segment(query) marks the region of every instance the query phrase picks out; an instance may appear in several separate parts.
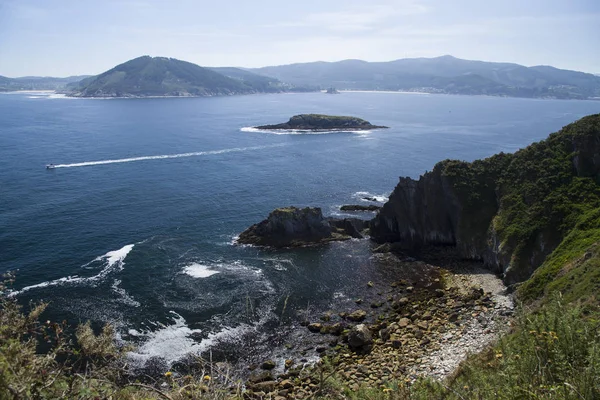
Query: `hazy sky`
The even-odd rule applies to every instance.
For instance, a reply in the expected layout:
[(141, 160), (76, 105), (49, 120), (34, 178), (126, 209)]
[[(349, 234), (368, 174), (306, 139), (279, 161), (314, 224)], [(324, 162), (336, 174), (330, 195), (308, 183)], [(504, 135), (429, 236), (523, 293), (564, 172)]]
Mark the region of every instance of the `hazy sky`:
[(600, 74), (600, 0), (305, 0), (301, 1), (285, 0), (178, 0), (0, 0), (0, 75), (12, 77), (30, 75), (63, 76), (81, 74), (96, 74), (139, 55), (168, 56), (207, 66), (238, 66), (253, 67), (322, 60), (333, 61), (352, 58), (373, 61), (384, 61), (408, 57), (432, 57), (449, 54), (462, 58), (514, 62), (530, 66), (542, 64)]

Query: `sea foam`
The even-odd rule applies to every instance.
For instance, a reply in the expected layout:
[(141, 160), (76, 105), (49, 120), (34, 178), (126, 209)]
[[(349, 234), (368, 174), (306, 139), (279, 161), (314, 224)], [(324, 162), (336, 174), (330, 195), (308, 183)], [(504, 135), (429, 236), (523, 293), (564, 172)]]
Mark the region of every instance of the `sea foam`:
[(195, 278), (206, 278), (219, 273), (219, 271), (209, 269), (208, 266), (196, 263), (192, 263), (194, 264), (189, 265), (184, 268), (182, 272), (186, 274)]
[(260, 129), (253, 127), (244, 127), (240, 129), (243, 132), (261, 133), (265, 133), (277, 135), (318, 135), (340, 133), (349, 133), (361, 135), (372, 133), (372, 131), (368, 130), (363, 130), (359, 131), (353, 130), (326, 130), (320, 131), (297, 129), (274, 130)]

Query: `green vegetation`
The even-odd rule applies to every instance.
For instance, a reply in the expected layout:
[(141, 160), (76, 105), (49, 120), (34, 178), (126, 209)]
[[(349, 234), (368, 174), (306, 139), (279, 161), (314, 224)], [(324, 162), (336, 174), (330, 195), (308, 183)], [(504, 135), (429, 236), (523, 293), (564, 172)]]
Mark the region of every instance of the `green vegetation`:
[[(47, 305), (43, 303), (31, 305), (29, 313), (24, 313), (16, 301), (5, 296), (8, 281), (0, 282), (0, 400), (33, 399), (114, 399), (119, 400), (164, 399), (178, 400), (185, 399), (200, 399), (213, 400), (228, 399), (240, 392), (239, 383), (231, 381), (224, 371), (219, 371), (199, 361), (195, 374), (182, 376), (167, 372), (161, 380), (141, 382), (130, 374), (124, 354), (127, 349), (117, 349), (114, 342), (114, 330), (109, 324), (96, 334), (89, 323), (80, 325), (75, 332), (75, 341), (70, 338), (67, 326), (49, 321), (43, 322), (39, 320)], [(219, 380), (212, 378), (213, 373), (219, 376)]]
[[(78, 83), (70, 86), (73, 96), (82, 97), (121, 97), (144, 96), (207, 96), (252, 93), (264, 90), (263, 81), (259, 80), (249, 81), (248, 76), (245, 80), (233, 79), (213, 70), (201, 67), (195, 64), (170, 58), (143, 56), (119, 65), (99, 75), (85, 79)], [(249, 73), (245, 76), (254, 74)]]
[(279, 124), (258, 126), (257, 129), (292, 129), (315, 130), (339, 130), (343, 129), (358, 130), (363, 130), (381, 128), (388, 128), (384, 126), (376, 126), (363, 119), (349, 116), (338, 116), (318, 114), (300, 114), (290, 118), (288, 122)]
[(432, 58), (401, 59), (388, 62), (368, 62), (360, 60), (347, 60), (336, 62), (316, 62), (258, 68), (251, 70), (257, 73), (272, 76), (290, 84), (315, 86), (325, 89), (332, 87), (339, 89), (372, 90), (396, 90), (475, 95), (492, 95), (522, 97), (544, 97), (582, 99), (600, 97), (600, 77), (590, 74), (544, 66), (528, 67), (511, 63), (499, 63), (465, 60), (449, 56)]
[[(500, 263), (509, 268), (506, 272), (509, 283), (524, 281), (545, 261), (544, 266), (527, 286), (530, 290), (525, 290), (528, 298), (539, 297), (554, 275), (550, 271), (558, 272), (560, 262), (571, 258), (574, 247), (582, 247), (581, 236), (589, 236), (588, 245), (592, 244), (598, 225), (597, 211), (600, 206), (600, 166), (593, 161), (600, 150), (600, 115), (591, 115), (567, 126), (547, 139), (529, 146), (513, 154), (501, 154), (471, 163), (447, 160), (435, 167), (450, 183), (464, 208), (457, 240), (464, 243), (476, 242), (474, 246), (480, 251), (490, 246), (490, 242), (498, 241)], [(569, 235), (574, 237), (561, 245), (561, 253), (545, 259)], [(542, 282), (542, 275), (550, 278)], [(581, 248), (579, 256), (586, 250)]]

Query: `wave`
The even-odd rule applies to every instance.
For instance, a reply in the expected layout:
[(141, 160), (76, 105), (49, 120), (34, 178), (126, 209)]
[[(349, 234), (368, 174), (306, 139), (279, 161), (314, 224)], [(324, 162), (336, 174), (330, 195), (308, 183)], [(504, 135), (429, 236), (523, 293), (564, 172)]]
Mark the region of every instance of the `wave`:
[(219, 271), (213, 270), (208, 268), (208, 266), (196, 263), (194, 263), (185, 267), (182, 272), (192, 277), (197, 278), (206, 278), (219, 273)]
[(267, 322), (268, 317), (264, 316), (254, 324), (242, 323), (236, 327), (224, 326), (218, 332), (209, 333), (205, 338), (199, 338), (203, 331), (199, 329), (191, 329), (184, 318), (173, 311), (169, 311), (173, 316), (173, 324), (169, 325), (158, 323), (152, 323), (157, 330), (140, 331), (129, 328), (128, 335), (132, 337), (146, 339), (133, 351), (127, 353), (127, 357), (134, 368), (143, 368), (150, 359), (160, 359), (167, 363), (169, 367), (178, 361), (190, 355), (198, 355), (208, 350), (219, 343), (225, 341), (233, 341), (241, 339), (244, 335), (253, 332), (257, 332), (257, 328)]
[(187, 324), (184, 318), (175, 312), (171, 311), (174, 316), (174, 324), (168, 326), (158, 323), (153, 323), (161, 329), (155, 331), (141, 332), (134, 330), (129, 330), (129, 335), (136, 337), (147, 337), (146, 341), (135, 350), (126, 354), (135, 366), (143, 367), (148, 360), (155, 357), (159, 357), (165, 360), (170, 365), (190, 353), (196, 353), (201, 351), (203, 347), (200, 343), (196, 342), (192, 336), (201, 334), (201, 329), (190, 329)]
[(328, 130), (318, 131), (297, 129), (281, 130), (263, 130), (253, 127), (244, 127), (240, 129), (242, 132), (263, 133), (267, 133), (277, 135), (318, 135), (338, 133), (350, 133), (359, 135), (363, 135), (368, 134), (373, 132), (369, 130), (355, 131), (357, 130)]
[(369, 198), (373, 199), (377, 202), (384, 203), (388, 201), (389, 200), (388, 196), (380, 194), (380, 195), (373, 194), (369, 192), (364, 191), (360, 191), (353, 194), (352, 197), (359, 200), (367, 202), (374, 201), (370, 200), (366, 199)]
[(82, 268), (87, 266), (94, 262), (103, 261), (106, 263), (102, 270), (96, 275), (89, 277), (69, 276), (25, 287), (20, 290), (9, 293), (9, 296), (17, 296), (25, 292), (36, 289), (52, 286), (71, 284), (94, 283), (103, 279), (112, 272), (122, 270), (124, 267), (124, 260), (134, 247), (134, 244), (129, 244), (117, 250), (108, 252), (83, 265)]
[(119, 159), (113, 159), (75, 163), (65, 164), (57, 164), (52, 167), (57, 168), (66, 168), (81, 167), (103, 165), (110, 164), (134, 162), (140, 161), (153, 160), (170, 159), (190, 157), (222, 154), (266, 149), (270, 148), (286, 146), (288, 144), (275, 144), (273, 145), (257, 146), (225, 149), (175, 154), (136, 157)]

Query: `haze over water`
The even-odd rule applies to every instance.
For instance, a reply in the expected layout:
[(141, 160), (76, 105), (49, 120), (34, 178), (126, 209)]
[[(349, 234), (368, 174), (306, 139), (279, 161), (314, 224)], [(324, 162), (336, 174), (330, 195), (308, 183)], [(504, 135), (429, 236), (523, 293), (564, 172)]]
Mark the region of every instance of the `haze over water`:
[[(325, 311), (333, 304), (350, 302), (364, 277), (385, 273), (369, 260), (368, 240), (337, 243), (325, 247), (287, 251), (275, 251), (232, 245), (234, 237), (248, 226), (265, 218), (273, 208), (290, 205), (322, 207), (326, 215), (339, 215), (339, 205), (362, 203), (362, 196), (379, 196), (383, 201), (401, 176), (417, 177), (443, 158), (470, 160), (516, 150), (538, 140), (585, 115), (600, 112), (600, 102), (384, 93), (345, 93), (334, 96), (317, 93), (260, 95), (213, 98), (82, 100), (23, 93), (0, 95), (0, 272), (18, 269), (15, 287), (19, 300), (42, 299), (51, 301), (50, 317), (116, 323), (121, 339), (142, 345), (132, 357), (140, 363), (156, 355), (172, 362), (191, 351), (204, 351), (220, 341), (276, 339), (299, 321), (300, 310)], [(302, 113), (319, 113), (357, 116), (391, 129), (360, 133), (276, 134), (247, 129), (252, 126), (286, 121), (290, 116)], [(223, 345), (225, 355), (236, 355), (235, 346)], [(49, 162), (59, 167), (46, 171)]]

